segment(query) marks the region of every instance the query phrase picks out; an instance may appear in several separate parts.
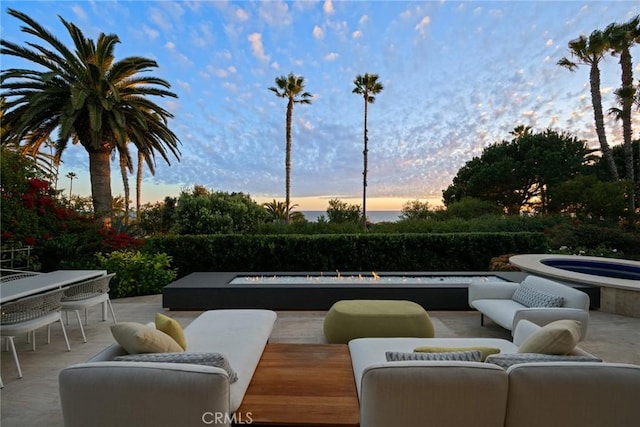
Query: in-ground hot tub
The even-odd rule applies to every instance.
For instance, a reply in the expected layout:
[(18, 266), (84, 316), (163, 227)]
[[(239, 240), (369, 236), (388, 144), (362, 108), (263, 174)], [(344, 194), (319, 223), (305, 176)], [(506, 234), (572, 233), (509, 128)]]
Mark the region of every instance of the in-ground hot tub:
[(559, 259), (554, 258), (541, 260), (544, 265), (568, 271), (608, 278), (619, 279), (626, 279), (636, 281), (640, 280), (640, 266), (629, 265), (625, 263), (611, 262), (606, 262), (598, 260), (572, 259)]
[(526, 255), (517, 255), (510, 258), (510, 263), (529, 273), (572, 284), (587, 284), (600, 287), (600, 309), (604, 311), (636, 317), (640, 317), (640, 262), (622, 259), (584, 256), (545, 254), (530, 254)]

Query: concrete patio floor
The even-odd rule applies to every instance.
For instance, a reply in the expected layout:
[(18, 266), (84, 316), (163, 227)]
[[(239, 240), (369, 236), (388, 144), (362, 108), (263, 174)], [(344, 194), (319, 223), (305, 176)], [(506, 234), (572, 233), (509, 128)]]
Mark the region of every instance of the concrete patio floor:
[[(5, 387), (0, 392), (1, 407), (0, 424), (4, 427), (47, 426), (54, 427), (63, 425), (58, 393), (58, 373), (63, 367), (85, 361), (113, 342), (109, 327), (112, 321), (101, 322), (101, 309), (95, 307), (90, 312), (89, 326), (85, 326), (88, 343), (82, 342), (79, 328), (71, 316), (67, 329), (72, 351), (67, 353), (59, 325), (52, 325), (52, 339), (50, 344), (46, 344), (46, 330), (42, 329), (37, 335), (37, 348), (34, 353), (25, 339), (18, 339), (16, 343), (24, 377), (18, 380), (11, 353), (1, 351), (1, 374)], [(606, 361), (640, 364), (640, 318), (626, 317), (592, 310), (587, 338), (579, 346)], [(322, 311), (281, 311), (269, 342), (308, 343), (325, 343), (322, 324), (326, 312)], [(510, 339), (510, 333), (487, 320), (484, 327), (480, 326), (480, 314), (474, 311), (429, 311), (438, 337), (492, 337)], [(144, 323), (152, 321), (156, 312), (162, 312), (176, 319), (185, 327), (201, 312), (191, 311), (168, 311), (162, 308), (162, 296), (149, 296), (114, 300), (113, 304), (118, 321), (132, 321)]]

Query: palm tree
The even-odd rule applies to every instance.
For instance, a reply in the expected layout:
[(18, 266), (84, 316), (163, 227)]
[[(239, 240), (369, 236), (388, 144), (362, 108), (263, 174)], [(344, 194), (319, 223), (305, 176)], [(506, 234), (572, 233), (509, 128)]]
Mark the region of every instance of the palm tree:
[(368, 104), (373, 104), (375, 101), (375, 95), (381, 92), (384, 88), (382, 84), (378, 80), (379, 76), (376, 74), (370, 74), (366, 73), (363, 75), (357, 75), (353, 82), (356, 86), (351, 92), (355, 94), (362, 95), (364, 99), (364, 144), (363, 155), (364, 159), (363, 180), (363, 198), (362, 213), (364, 226), (366, 229), (366, 196), (368, 165), (368, 130), (367, 126), (368, 108)]
[(145, 156), (143, 152), (139, 150), (138, 153), (138, 160), (136, 180), (136, 218), (140, 218), (141, 196), (141, 189), (143, 174), (143, 168), (144, 164)]
[(578, 64), (590, 65), (590, 88), (596, 131), (600, 145), (603, 158), (608, 164), (612, 178), (618, 181), (618, 172), (612, 154), (611, 149), (607, 142), (604, 124), (604, 120), (600, 87), (600, 73), (599, 64), (608, 49), (608, 43), (604, 34), (599, 30), (595, 30), (588, 37), (583, 35), (569, 42), (568, 46), (572, 56), (578, 59), (578, 62), (574, 62), (565, 57), (558, 61), (558, 65), (573, 71), (577, 68)]
[(283, 221), (287, 221), (287, 215), (290, 222), (295, 222), (304, 220), (305, 218), (303, 213), (298, 211), (293, 211), (294, 208), (298, 207), (297, 203), (287, 208), (285, 203), (274, 199), (270, 202), (266, 202), (262, 205), (268, 213), (269, 219), (273, 222)]
[[(615, 92), (620, 101), (621, 109), (612, 109), (618, 116), (622, 120), (626, 178), (633, 184), (635, 184), (634, 172), (634, 160), (632, 140), (632, 116), (631, 114), (636, 90), (633, 83), (633, 74), (632, 59), (630, 51), (631, 47), (636, 43), (640, 42), (640, 14), (624, 24), (611, 23), (604, 32), (610, 46), (611, 52), (614, 56), (619, 55), (619, 61), (621, 68), (621, 87)], [(635, 198), (632, 184), (631, 189), (630, 202), (631, 212), (635, 211)]]
[(297, 76), (290, 72), (288, 76), (280, 76), (275, 79), (276, 86), (268, 88), (275, 93), (277, 97), (288, 99), (286, 114), (286, 134), (285, 177), (285, 206), (287, 207), (286, 220), (289, 221), (290, 193), (291, 157), (291, 141), (292, 119), (293, 107), (295, 103), (304, 104), (310, 104), (313, 95), (304, 91), (304, 78), (301, 76)]
[(120, 151), (119, 156), (119, 162), (121, 175), (123, 183), (124, 195), (124, 209), (125, 213), (124, 218), (124, 224), (128, 224), (128, 219), (130, 207), (130, 189), (128, 175), (132, 168), (127, 157), (126, 153)]
[(88, 153), (94, 211), (105, 226), (110, 226), (112, 209), (110, 157), (114, 149), (127, 150), (126, 145), (129, 141), (150, 156), (158, 152), (168, 164), (168, 153), (179, 159), (178, 138), (167, 126), (167, 120), (173, 115), (150, 100), (150, 96), (177, 97), (168, 90), (170, 83), (156, 77), (140, 75), (158, 66), (155, 61), (141, 57), (129, 57), (116, 62), (113, 52), (119, 40), (115, 34), (100, 34), (96, 42), (85, 37), (79, 28), (60, 17), (73, 42), (73, 49), (69, 49), (41, 25), (26, 15), (11, 8), (7, 13), (26, 24), (21, 30), (45, 42), (44, 46), (32, 42), (23, 47), (6, 40), (0, 40), (0, 53), (17, 57), (39, 65), (39, 70), (11, 69), (2, 71), (0, 78), (3, 91), (1, 96), (7, 99), (7, 111), (4, 115), (8, 138), (16, 143), (24, 143), (23, 150), (37, 151), (55, 129), (59, 132), (55, 144), (56, 158), (60, 159), (69, 142), (80, 143)]
[(72, 190), (73, 178), (74, 180), (77, 176), (74, 172), (70, 172), (68, 173), (67, 173), (66, 177), (70, 179), (69, 200), (70, 199), (71, 201), (72, 194)]

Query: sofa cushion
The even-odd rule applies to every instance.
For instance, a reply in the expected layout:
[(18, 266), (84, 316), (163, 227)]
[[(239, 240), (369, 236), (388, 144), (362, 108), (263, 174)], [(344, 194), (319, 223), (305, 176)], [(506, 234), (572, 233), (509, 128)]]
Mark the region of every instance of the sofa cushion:
[(460, 361), (466, 361), (477, 362), (481, 361), (482, 353), (478, 350), (472, 350), (470, 351), (448, 352), (438, 352), (430, 353), (412, 352), (406, 353), (402, 352), (388, 351), (385, 354), (388, 362), (403, 361), (432, 361), (437, 360), (441, 361), (445, 360)]
[(602, 359), (590, 356), (574, 355), (555, 355), (535, 353), (520, 353), (516, 354), (494, 354), (487, 357), (485, 361), (499, 366), (505, 369), (515, 364), (537, 362), (602, 362)]
[(541, 291), (526, 283), (522, 283), (516, 290), (511, 299), (527, 307), (562, 307), (564, 300), (563, 296), (554, 295), (547, 292)]
[(111, 326), (111, 332), (115, 339), (129, 354), (150, 353), (182, 352), (183, 350), (177, 342), (167, 334), (152, 327), (133, 322), (122, 322)]
[(122, 361), (145, 362), (183, 363), (217, 367), (224, 369), (228, 373), (230, 383), (236, 382), (238, 378), (237, 374), (230, 365), (227, 359), (219, 353), (203, 353), (180, 352), (176, 353), (156, 353), (138, 354), (118, 356), (113, 360)]
[(564, 355), (571, 353), (579, 341), (581, 326), (580, 322), (573, 320), (560, 320), (549, 323), (527, 337), (519, 348), (517, 353), (538, 353)]
[[(493, 347), (500, 348), (501, 353), (517, 353), (518, 347), (508, 340), (495, 338), (383, 338), (362, 338), (353, 340), (348, 343), (357, 390), (359, 397), (361, 392), (361, 381), (364, 370), (369, 366), (376, 364), (387, 364), (385, 352), (392, 350), (403, 352), (412, 352), (416, 347), (423, 346), (456, 347), (479, 346)], [(235, 368), (235, 359), (230, 358), (234, 363)]]
[(490, 355), (500, 353), (500, 348), (494, 347), (478, 346), (456, 347), (449, 347), (427, 346), (419, 346), (414, 349), (414, 352), (429, 353), (454, 352), (460, 352), (477, 350), (481, 352), (481, 361), (485, 361), (486, 358)]
[(155, 320), (155, 328), (165, 333), (171, 337), (181, 346), (183, 350), (187, 350), (187, 344), (183, 329), (179, 322), (172, 318), (160, 313), (156, 313)]

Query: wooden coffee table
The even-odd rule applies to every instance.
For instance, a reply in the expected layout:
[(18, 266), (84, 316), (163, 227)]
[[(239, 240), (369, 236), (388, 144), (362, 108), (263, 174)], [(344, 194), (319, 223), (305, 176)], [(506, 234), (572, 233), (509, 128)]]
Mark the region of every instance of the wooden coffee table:
[(308, 426), (325, 427), (334, 426), (355, 427), (359, 426), (359, 406), (348, 346), (343, 344), (293, 344), (273, 343), (266, 346), (238, 413), (245, 420), (249, 415), (253, 425), (284, 426)]

